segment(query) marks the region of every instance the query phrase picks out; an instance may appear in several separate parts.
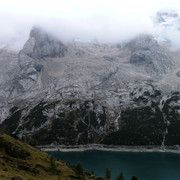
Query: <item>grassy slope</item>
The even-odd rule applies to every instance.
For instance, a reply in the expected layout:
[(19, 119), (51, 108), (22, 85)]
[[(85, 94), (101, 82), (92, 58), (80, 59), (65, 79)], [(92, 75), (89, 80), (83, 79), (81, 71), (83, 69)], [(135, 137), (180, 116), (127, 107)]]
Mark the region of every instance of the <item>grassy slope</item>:
[(51, 160), (50, 162), (51, 156), (46, 153), (39, 150), (31, 146), (13, 138), (7, 135), (3, 134), (0, 133), (0, 179), (3, 180), (8, 180), (12, 178), (12, 177), (16, 177), (20, 176), (23, 180), (57, 180), (62, 179), (60, 180), (77, 179), (85, 179), (89, 180), (98, 179), (104, 179), (102, 178), (98, 178), (94, 176), (87, 173), (86, 172), (84, 178), (80, 177), (76, 173), (75, 167), (71, 165), (56, 159), (55, 158), (55, 163), (57, 168), (56, 170), (52, 170), (51, 165)]

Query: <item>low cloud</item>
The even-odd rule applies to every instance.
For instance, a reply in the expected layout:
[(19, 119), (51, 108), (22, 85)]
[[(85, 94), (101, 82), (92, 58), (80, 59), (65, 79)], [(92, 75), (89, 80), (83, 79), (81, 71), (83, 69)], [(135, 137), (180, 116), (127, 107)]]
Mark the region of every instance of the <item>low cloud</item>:
[[(174, 0), (163, 0), (165, 1), (157, 0), (148, 1), (138, 0), (134, 3), (129, 0), (122, 2), (117, 0), (107, 1), (98, 1), (93, 0), (87, 2), (80, 0), (75, 1), (69, 0), (65, 3), (58, 4), (60, 5), (55, 7), (54, 1), (57, 3), (60, 2), (53, 0), (47, 4), (42, 1), (41, 4), (30, 2), (22, 4), (24, 1), (17, 0), (21, 4), (18, 6), (17, 2), (12, 4), (11, 1), (7, 0), (10, 5), (6, 5), (0, 4), (0, 20), (1, 24), (0, 35), (0, 47), (7, 44), (17, 50), (21, 49), (28, 38), (30, 30), (34, 26), (42, 27), (46, 31), (52, 34), (62, 41), (70, 41), (74, 39), (79, 39), (83, 41), (91, 41), (95, 40), (101, 42), (108, 42), (117, 43), (127, 41), (141, 33), (151, 33), (157, 35), (162, 33), (162, 32), (167, 34), (165, 36), (171, 40), (173, 45), (174, 49), (180, 49), (180, 40), (178, 40), (179, 32), (178, 30), (165, 31), (164, 29), (154, 25), (153, 21), (150, 17), (158, 11), (162, 6), (167, 7), (171, 6), (173, 7), (180, 3), (178, 3)], [(53, 8), (49, 9), (51, 4)]]
[(146, 23), (133, 18), (131, 19), (131, 23), (125, 20), (106, 17), (101, 16), (97, 17), (93, 17), (85, 19), (73, 19), (57, 18), (41, 17), (35, 18), (31, 17), (11, 16), (10, 15), (6, 16), (0, 16), (0, 21), (7, 21), (0, 30), (0, 44), (9, 44), (15, 49), (21, 49), (23, 45), (28, 38), (30, 30), (34, 26), (38, 26), (42, 28), (46, 31), (55, 36), (59, 39), (63, 41), (70, 41), (77, 38), (83, 41), (91, 41), (95, 40), (101, 42), (108, 42), (115, 43), (125, 41), (130, 39), (141, 33), (151, 33), (153, 26), (148, 18)]

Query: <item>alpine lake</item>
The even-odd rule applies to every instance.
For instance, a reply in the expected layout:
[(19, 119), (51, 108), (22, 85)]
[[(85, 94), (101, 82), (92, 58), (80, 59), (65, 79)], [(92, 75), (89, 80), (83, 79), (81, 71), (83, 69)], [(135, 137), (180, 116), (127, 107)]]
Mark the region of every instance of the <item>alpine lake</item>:
[(180, 154), (176, 153), (158, 152), (125, 152), (94, 150), (86, 150), (88, 151), (70, 152), (63, 152), (59, 151), (47, 152), (52, 155), (53, 155), (59, 159), (70, 162), (71, 164), (76, 165), (80, 161), (87, 172), (93, 171), (95, 175), (105, 177), (105, 168), (109, 168), (111, 172), (111, 176), (112, 180), (116, 180), (115, 179), (122, 171), (126, 180), (131, 180), (132, 176), (136, 176), (140, 180), (180, 180)]

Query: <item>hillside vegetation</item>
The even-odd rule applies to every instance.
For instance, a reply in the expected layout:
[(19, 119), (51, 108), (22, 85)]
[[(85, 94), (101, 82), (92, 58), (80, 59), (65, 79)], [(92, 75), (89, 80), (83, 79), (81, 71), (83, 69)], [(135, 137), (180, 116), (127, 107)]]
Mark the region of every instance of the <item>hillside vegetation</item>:
[(92, 175), (84, 171), (82, 167), (78, 165), (77, 166), (73, 166), (67, 162), (63, 162), (44, 152), (40, 151), (40, 150), (13, 138), (5, 134), (0, 133), (0, 179), (3, 180), (58, 180), (62, 180), (81, 179), (88, 180), (103, 179), (103, 178)]

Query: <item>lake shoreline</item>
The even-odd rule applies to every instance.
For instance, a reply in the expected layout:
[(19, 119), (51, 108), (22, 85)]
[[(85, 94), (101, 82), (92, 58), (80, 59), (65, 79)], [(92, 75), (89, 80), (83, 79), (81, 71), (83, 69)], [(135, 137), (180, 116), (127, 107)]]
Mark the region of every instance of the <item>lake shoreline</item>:
[(107, 151), (118, 152), (165, 152), (176, 153), (180, 154), (180, 150), (179, 146), (164, 146), (166, 147), (158, 146), (126, 146), (110, 145), (94, 144), (91, 144), (87, 145), (76, 145), (72, 146), (72, 145), (67, 146), (63, 145), (56, 146), (52, 145), (40, 146), (37, 147), (43, 151), (48, 151), (46, 152), (53, 151), (70, 152), (79, 152), (91, 150)]

